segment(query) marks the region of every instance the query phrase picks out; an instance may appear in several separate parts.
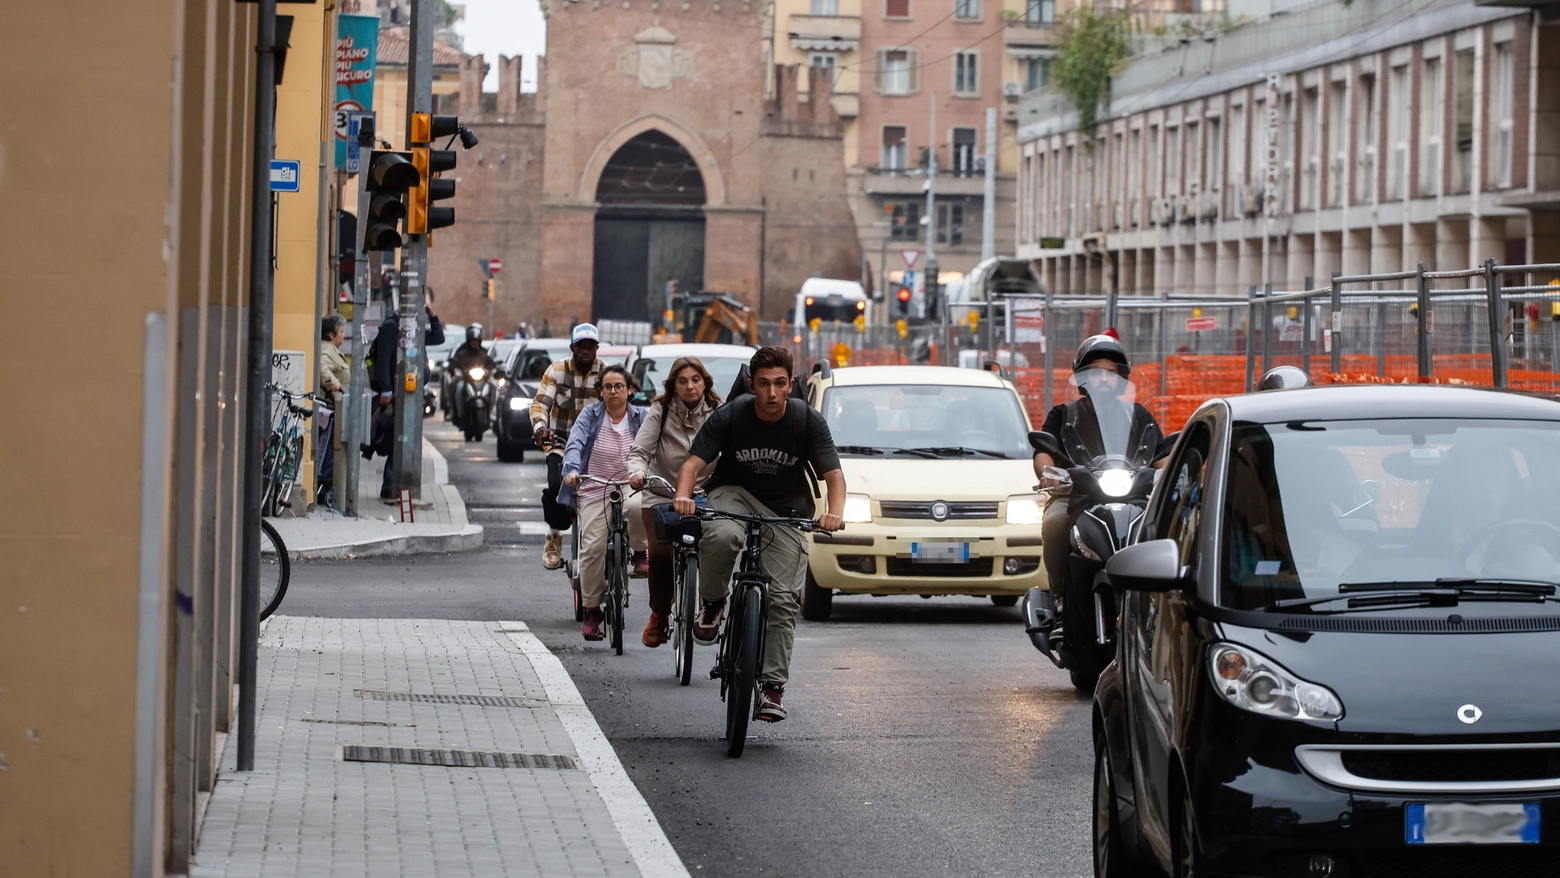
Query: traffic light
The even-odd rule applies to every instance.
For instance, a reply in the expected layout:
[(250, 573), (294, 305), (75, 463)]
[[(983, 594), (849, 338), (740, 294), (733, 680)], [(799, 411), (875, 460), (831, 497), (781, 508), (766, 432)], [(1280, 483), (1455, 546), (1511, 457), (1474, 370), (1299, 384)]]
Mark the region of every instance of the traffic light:
[(432, 141), (441, 137), (461, 136), (463, 146), (468, 149), (476, 144), (476, 137), (461, 127), (456, 116), (419, 113), (413, 115), (411, 137), (413, 162), (421, 177), (421, 182), (410, 191), (406, 231), (410, 234), (426, 234), (434, 229), (452, 226), (456, 220), (453, 207), (434, 207), (433, 202), (450, 199), (455, 195), (455, 180), (437, 179), (436, 174), (455, 169), (457, 161), (454, 150), (431, 148)]
[(896, 296), (900, 315), (908, 315), (912, 294), (909, 286), (900, 286), (896, 292)]
[(408, 216), (407, 205), (402, 197), (421, 180), (411, 153), (374, 150), (371, 155), (365, 186), (370, 194), (370, 204), (365, 224), (364, 251), (386, 251), (400, 248), (404, 242), (397, 225)]

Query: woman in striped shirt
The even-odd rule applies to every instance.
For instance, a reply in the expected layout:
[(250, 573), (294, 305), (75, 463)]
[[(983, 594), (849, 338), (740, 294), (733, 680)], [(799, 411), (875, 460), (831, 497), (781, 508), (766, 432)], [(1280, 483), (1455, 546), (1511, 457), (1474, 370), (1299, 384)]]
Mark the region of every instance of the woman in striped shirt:
[[(580, 589), (586, 612), (582, 636), (587, 640), (602, 640), (602, 605), (606, 593), (605, 557), (610, 519), (607, 486), (591, 483), (581, 484), (582, 473), (612, 480), (628, 480), (627, 455), (648, 409), (628, 404), (631, 380), (622, 365), (611, 365), (602, 370), (599, 384), (602, 400), (590, 404), (581, 413), (569, 435), (562, 466), (564, 484), (557, 500), (564, 505), (577, 507), (581, 531), (580, 556)], [(625, 491), (623, 503), (634, 559), (635, 574), (641, 576), (646, 565), (646, 538), (637, 495)]]

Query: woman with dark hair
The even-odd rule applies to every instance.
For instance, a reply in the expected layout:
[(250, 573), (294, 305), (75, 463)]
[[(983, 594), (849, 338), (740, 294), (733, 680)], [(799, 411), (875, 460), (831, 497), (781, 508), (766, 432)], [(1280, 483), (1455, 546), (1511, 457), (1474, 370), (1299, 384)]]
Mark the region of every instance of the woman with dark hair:
[[(582, 600), (586, 610), (583, 632), (585, 640), (602, 640), (603, 602), (606, 591), (605, 565), (610, 513), (608, 486), (581, 482), (581, 475), (587, 474), (615, 481), (628, 479), (627, 458), (631, 446), (645, 419), (646, 408), (628, 404), (633, 381), (621, 364), (603, 367), (599, 380), (600, 400), (586, 405), (570, 430), (562, 462), (562, 483), (558, 497), (559, 504), (576, 508), (580, 531), (580, 585)], [(644, 576), (646, 539), (642, 529), (638, 495), (626, 494), (622, 500), (633, 552), (634, 576)]]
[[(682, 356), (672, 364), (660, 395), (654, 401), (628, 456), (629, 479), (636, 488), (644, 487), (648, 476), (657, 476), (674, 485), (681, 466), (686, 461), (694, 438), (708, 418), (721, 403), (710, 374), (698, 358)], [(645, 646), (654, 648), (666, 642), (674, 589), (670, 546), (655, 539), (652, 504), (647, 503), (642, 512), (649, 550), (649, 595), (650, 617), (642, 637)], [(670, 501), (673, 493), (660, 486), (651, 486), (649, 490)], [(706, 468), (698, 483), (700, 487), (712, 470), (713, 466)]]
[(317, 368), (319, 391), (332, 413), (332, 417), (316, 419), (316, 424), (324, 422), (328, 425), (322, 430), (320, 464), (318, 468), (316, 495), (317, 502), (324, 502), (334, 487), (334, 463), (340, 459), (339, 435), (334, 414), (341, 412), (341, 400), (350, 387), (350, 366), (340, 351), (346, 336), (345, 318), (338, 314), (329, 314), (321, 320), (321, 338)]

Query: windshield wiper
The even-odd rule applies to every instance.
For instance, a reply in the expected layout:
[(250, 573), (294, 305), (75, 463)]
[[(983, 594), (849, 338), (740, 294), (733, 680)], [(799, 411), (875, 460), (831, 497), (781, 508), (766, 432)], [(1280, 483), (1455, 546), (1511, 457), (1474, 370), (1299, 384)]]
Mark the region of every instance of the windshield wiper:
[(905, 449), (899, 450), (908, 453), (924, 453), (928, 455), (937, 457), (983, 455), (1003, 459), (1008, 459), (1005, 454), (998, 452), (961, 446), (940, 446)]
[(878, 447), (863, 445), (840, 445), (835, 448), (838, 453), (869, 455), (881, 455), (885, 453), (884, 449)]
[(939, 457), (933, 450), (920, 448), (900, 448), (893, 450), (892, 454), (903, 454), (916, 456), (926, 458), (935, 459)]
[(1338, 594), (1276, 601), (1268, 606), (1269, 611), (1311, 606), (1347, 599), (1349, 609), (1368, 609), (1393, 606), (1454, 606), (1463, 600), (1483, 602), (1541, 602), (1555, 598), (1557, 584), (1531, 580), (1441, 578), (1431, 587), (1414, 588), (1411, 583), (1385, 582), (1340, 583)]

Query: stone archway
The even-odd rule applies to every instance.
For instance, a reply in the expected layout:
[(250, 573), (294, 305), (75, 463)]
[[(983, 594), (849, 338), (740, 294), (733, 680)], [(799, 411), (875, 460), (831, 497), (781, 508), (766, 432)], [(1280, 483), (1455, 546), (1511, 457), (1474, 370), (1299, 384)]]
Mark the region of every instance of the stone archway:
[(665, 291), (672, 280), (681, 291), (703, 288), (705, 225), (703, 209), (708, 199), (705, 176), (697, 158), (676, 139), (657, 128), (648, 128), (623, 140), (597, 169), (592, 200), (598, 205), (594, 225), (592, 308), (594, 319), (648, 320), (655, 323), (666, 304)]

